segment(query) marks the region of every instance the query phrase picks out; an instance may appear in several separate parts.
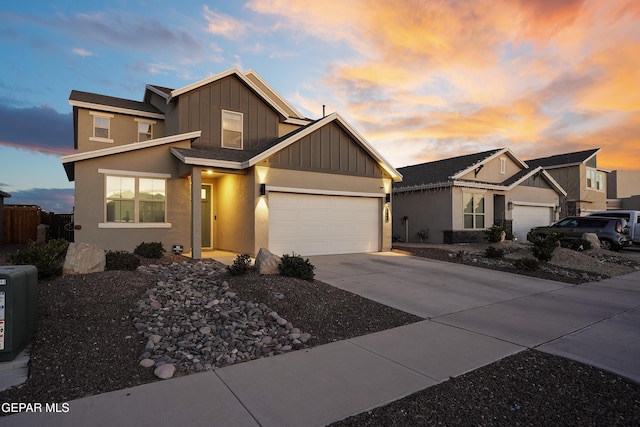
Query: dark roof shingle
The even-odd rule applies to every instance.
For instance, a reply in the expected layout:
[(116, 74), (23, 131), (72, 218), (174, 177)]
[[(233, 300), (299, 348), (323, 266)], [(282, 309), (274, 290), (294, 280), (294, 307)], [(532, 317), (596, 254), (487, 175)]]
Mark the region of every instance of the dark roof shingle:
[(428, 184), (432, 184), (450, 182), (452, 176), (482, 161), (501, 150), (500, 148), (488, 151), (461, 156), (409, 166), (396, 169), (403, 175), (403, 181), (396, 186), (400, 187), (407, 187)]
[(147, 103), (119, 98), (87, 92), (72, 90), (69, 100), (105, 106), (125, 109), (158, 114), (163, 114), (162, 112), (152, 105)]
[(593, 149), (576, 152), (555, 155), (547, 157), (528, 160), (524, 161), (531, 167), (534, 168), (538, 166), (546, 167), (581, 163), (587, 160), (600, 150), (600, 148)]

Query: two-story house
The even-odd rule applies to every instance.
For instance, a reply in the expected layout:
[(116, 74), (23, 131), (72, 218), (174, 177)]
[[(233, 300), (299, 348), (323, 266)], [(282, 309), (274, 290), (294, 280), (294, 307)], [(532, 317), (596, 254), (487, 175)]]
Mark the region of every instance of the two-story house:
[(486, 241), (484, 231), (494, 224), (502, 225), (519, 239), (525, 242), (527, 232), (534, 226), (551, 224), (558, 216), (560, 199), (566, 195), (564, 189), (541, 167), (531, 168), (507, 148), (498, 149), (409, 166), (397, 169), (404, 176), (402, 181), (393, 185), (393, 203), (394, 209), (393, 236), (407, 242), (453, 243)]
[(555, 155), (525, 161), (531, 167), (542, 167), (566, 190), (567, 196), (562, 202), (562, 211), (560, 217), (580, 215), (586, 215), (591, 212), (596, 211), (606, 210), (607, 206), (606, 202), (607, 198), (606, 192), (607, 186), (606, 177), (608, 171), (597, 166), (597, 154), (601, 148)]
[(75, 182), (75, 241), (95, 244), (106, 250), (131, 250), (142, 242), (160, 241), (168, 249), (178, 245), (198, 259), (207, 249), (219, 249), (255, 255), (262, 246), (277, 254), (292, 253), (306, 255), (382, 251), (391, 248), (391, 216), (390, 197), (392, 182), (401, 181), (401, 175), (337, 112), (315, 120), (306, 118), (253, 71), (232, 69), (178, 89), (147, 85), (141, 102), (72, 90), (69, 101), (73, 108), (75, 153), (61, 158), (69, 179)]

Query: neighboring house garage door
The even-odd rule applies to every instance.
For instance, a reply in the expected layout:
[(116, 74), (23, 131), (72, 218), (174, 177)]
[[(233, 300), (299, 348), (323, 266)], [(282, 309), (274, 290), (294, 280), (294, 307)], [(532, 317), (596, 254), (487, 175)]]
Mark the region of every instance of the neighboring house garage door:
[(529, 230), (534, 227), (539, 226), (548, 226), (552, 221), (552, 208), (547, 206), (530, 206), (514, 205), (512, 214), (513, 222), (512, 227), (515, 234), (520, 242), (526, 242), (526, 237)]
[(305, 256), (313, 255), (370, 252), (379, 251), (380, 211), (378, 198), (299, 194), (295, 193), (282, 193), (270, 191), (268, 196), (269, 222), (269, 250), (273, 253), (279, 255), (295, 253)]

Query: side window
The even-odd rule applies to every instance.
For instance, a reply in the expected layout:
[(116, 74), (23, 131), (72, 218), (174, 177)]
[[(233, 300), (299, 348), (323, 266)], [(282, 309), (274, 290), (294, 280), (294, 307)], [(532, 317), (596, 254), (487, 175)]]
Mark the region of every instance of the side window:
[(112, 143), (111, 135), (110, 130), (111, 120), (114, 116), (111, 114), (95, 112), (88, 113), (92, 116), (93, 124), (93, 130), (92, 135), (89, 139), (92, 141), (103, 142), (107, 142)]
[(153, 126), (155, 123), (155, 121), (145, 120), (136, 118), (135, 121), (137, 122), (138, 132), (138, 142), (141, 142), (153, 139)]
[(242, 113), (223, 110), (222, 113), (222, 142), (221, 146), (225, 148), (243, 149), (243, 117)]

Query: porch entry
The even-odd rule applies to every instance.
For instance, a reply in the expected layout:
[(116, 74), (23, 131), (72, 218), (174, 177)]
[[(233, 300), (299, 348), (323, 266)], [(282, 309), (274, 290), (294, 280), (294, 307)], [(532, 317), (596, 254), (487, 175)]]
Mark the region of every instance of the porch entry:
[(216, 244), (215, 239), (215, 212), (214, 199), (212, 193), (213, 184), (202, 184), (201, 189), (201, 227), (202, 237), (201, 244), (203, 249), (214, 249)]

